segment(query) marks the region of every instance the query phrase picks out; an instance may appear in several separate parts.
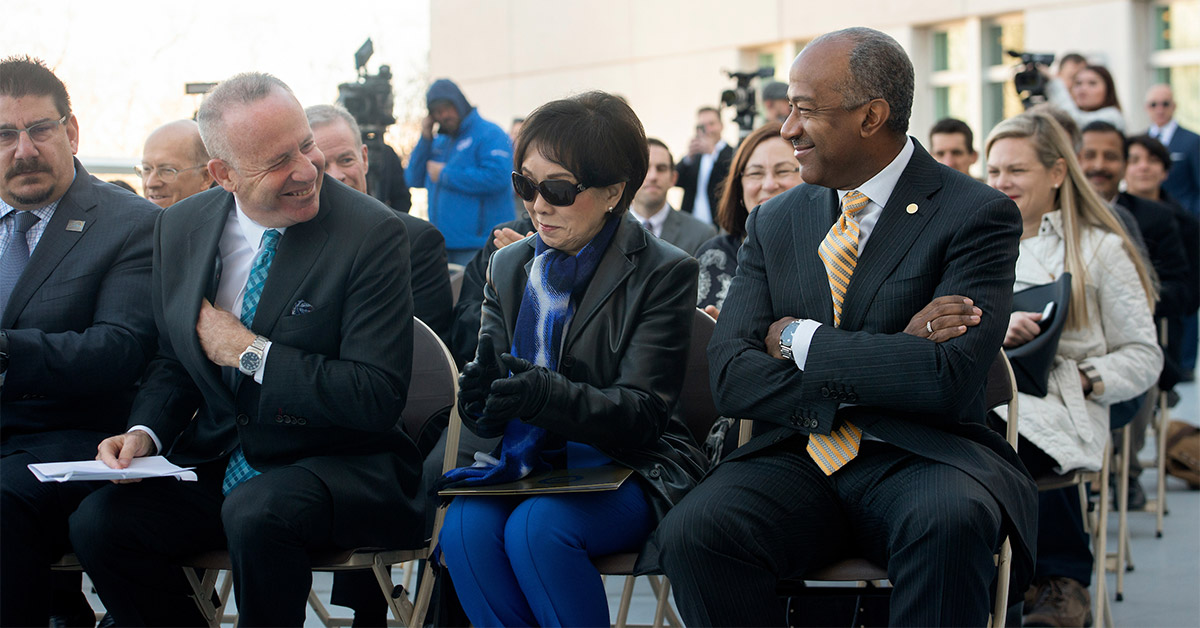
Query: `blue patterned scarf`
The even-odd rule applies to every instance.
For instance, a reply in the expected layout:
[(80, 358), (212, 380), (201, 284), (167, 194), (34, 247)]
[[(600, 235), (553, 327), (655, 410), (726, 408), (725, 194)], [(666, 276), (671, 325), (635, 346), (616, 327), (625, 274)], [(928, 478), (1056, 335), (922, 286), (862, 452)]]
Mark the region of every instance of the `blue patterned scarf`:
[[(574, 256), (547, 246), (539, 235), (535, 236), (535, 255), (530, 275), (523, 295), (513, 336), (511, 354), (553, 371), (557, 371), (565, 331), (573, 315), (577, 303), (596, 271), (621, 219), (617, 217), (609, 217), (599, 233)], [(451, 470), (445, 474), (442, 487), (450, 487), (494, 484), (515, 481), (533, 473), (553, 469), (552, 460), (563, 455), (566, 439), (515, 418), (507, 423), (500, 445), (490, 454), (477, 451), (475, 465)]]

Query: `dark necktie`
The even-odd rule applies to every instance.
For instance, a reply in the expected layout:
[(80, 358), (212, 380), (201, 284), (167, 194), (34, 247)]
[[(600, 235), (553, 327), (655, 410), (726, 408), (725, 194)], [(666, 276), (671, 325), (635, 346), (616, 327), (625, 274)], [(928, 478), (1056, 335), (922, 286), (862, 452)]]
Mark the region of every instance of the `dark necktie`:
[[(264, 249), (257, 256), (252, 266), (246, 285), (240, 318), (241, 321), (248, 329), (252, 323), (275, 252), (280, 236), (278, 230), (270, 229), (263, 234)], [(228, 463), (221, 491), (226, 495), (242, 482), (261, 473), (251, 467), (245, 457), (240, 444), (232, 454)]]
[(8, 246), (0, 257), (0, 314), (7, 308), (9, 298), (16, 284), (27, 265), (30, 253), (27, 238), (27, 234), (30, 228), (41, 219), (31, 211), (13, 211), (13, 218), (15, 225), (15, 230)]

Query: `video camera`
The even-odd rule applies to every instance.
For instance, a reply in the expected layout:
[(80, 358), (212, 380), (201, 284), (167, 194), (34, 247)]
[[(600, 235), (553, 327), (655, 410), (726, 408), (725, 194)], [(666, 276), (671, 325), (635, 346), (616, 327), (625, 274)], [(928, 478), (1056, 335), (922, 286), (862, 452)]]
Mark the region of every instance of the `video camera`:
[(774, 69), (770, 67), (763, 67), (753, 72), (735, 72), (725, 71), (728, 77), (736, 81), (736, 88), (722, 91), (720, 102), (724, 105), (735, 107), (735, 116), (734, 121), (739, 125), (739, 139), (745, 138), (753, 129), (755, 125), (755, 117), (757, 112), (755, 91), (750, 86), (751, 81), (757, 78), (765, 78), (774, 76)]
[(1045, 100), (1045, 89), (1047, 81), (1038, 69), (1036, 65), (1050, 66), (1055, 60), (1055, 54), (1030, 53), (1008, 50), (1007, 55), (1019, 59), (1024, 69), (1014, 75), (1013, 82), (1016, 91), (1026, 108)]
[(352, 83), (343, 83), (338, 86), (340, 103), (353, 115), (361, 130), (363, 143), (368, 147), (368, 166), (367, 179), (372, 195), (386, 202), (386, 187), (380, 183), (385, 173), (383, 136), (386, 128), (397, 121), (393, 115), (394, 99), (390, 66), (381, 65), (377, 74), (371, 75), (366, 70), (366, 63), (373, 54), (373, 41), (369, 37), (354, 55), (358, 80)]

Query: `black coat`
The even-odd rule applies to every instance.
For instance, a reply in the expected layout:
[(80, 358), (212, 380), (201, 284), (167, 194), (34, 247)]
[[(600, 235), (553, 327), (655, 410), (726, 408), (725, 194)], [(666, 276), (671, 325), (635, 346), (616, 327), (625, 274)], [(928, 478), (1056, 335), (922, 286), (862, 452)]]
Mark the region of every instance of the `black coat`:
[[(723, 188), (724, 182), (729, 173), (734, 153), (734, 147), (726, 145), (715, 158), (707, 187), (704, 191), (708, 196), (713, 222), (717, 217), (717, 207)], [(679, 210), (689, 214), (693, 212), (697, 189), (701, 160), (699, 155), (686, 157), (677, 164), (676, 169), (679, 176), (677, 183), (684, 191), (684, 196)]]
[[(705, 457), (695, 446), (685, 425), (670, 416), (681, 390), (693, 318), (698, 268), (696, 261), (681, 250), (648, 234), (636, 221), (625, 215), (580, 302), (566, 332), (558, 370), (566, 379), (558, 379), (544, 408), (528, 422), (574, 441), (592, 445), (621, 465), (634, 469), (642, 480), (657, 521), (699, 481), (705, 470)], [(481, 332), (491, 335), (499, 351), (510, 346), (535, 249), (533, 236), (495, 252), (491, 260), (482, 308)], [(470, 413), (462, 412), (464, 424), (473, 429)]]

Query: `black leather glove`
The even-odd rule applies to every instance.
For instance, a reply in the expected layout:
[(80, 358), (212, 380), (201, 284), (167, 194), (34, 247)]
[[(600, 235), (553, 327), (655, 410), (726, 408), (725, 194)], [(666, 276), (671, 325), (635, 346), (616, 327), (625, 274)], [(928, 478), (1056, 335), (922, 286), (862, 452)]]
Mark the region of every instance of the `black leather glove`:
[(507, 353), (500, 356), (501, 364), (513, 373), (508, 379), (498, 379), (492, 382), (490, 394), (487, 399), (485, 413), (490, 419), (507, 421), (516, 418), (527, 419), (535, 416), (541, 411), (549, 397), (554, 379), (560, 376), (543, 367), (538, 366)]
[(465, 365), (459, 377), (459, 398), (461, 410), (477, 418), (483, 414), (486, 400), (489, 393), (492, 382), (503, 377), (503, 372), (496, 358), (493, 342), (490, 335), (484, 334), (479, 337), (478, 357), (473, 361)]

